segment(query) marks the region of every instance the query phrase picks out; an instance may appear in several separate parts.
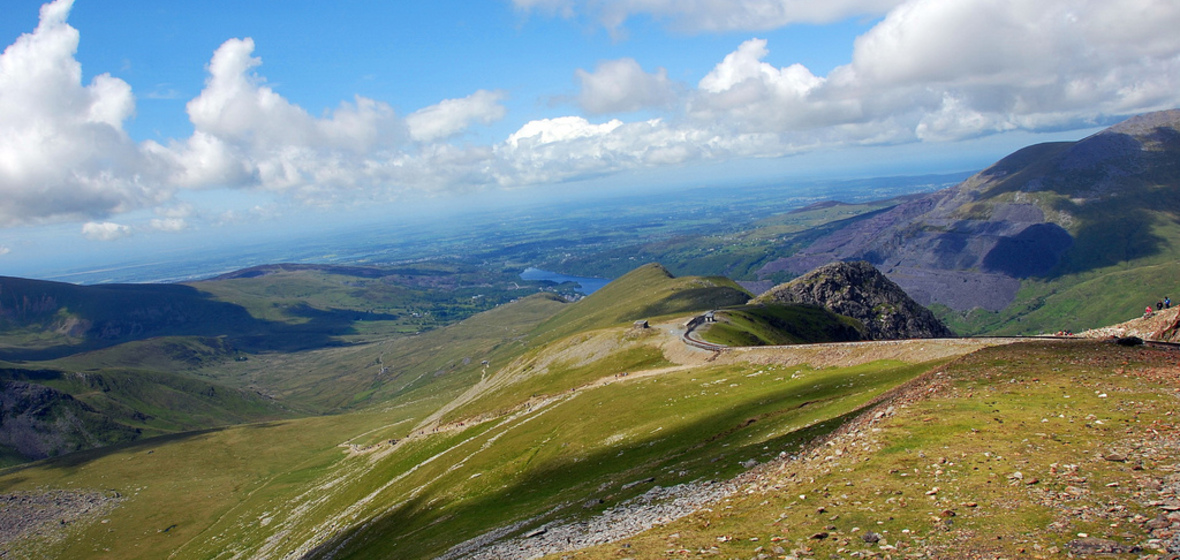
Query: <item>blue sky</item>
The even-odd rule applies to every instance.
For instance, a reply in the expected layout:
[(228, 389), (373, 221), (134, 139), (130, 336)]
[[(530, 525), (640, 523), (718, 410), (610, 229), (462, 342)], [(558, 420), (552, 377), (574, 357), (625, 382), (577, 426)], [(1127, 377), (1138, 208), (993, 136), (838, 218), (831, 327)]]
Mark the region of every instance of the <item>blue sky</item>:
[(7, 0), (0, 28), (0, 168), (0, 270), (33, 270), (33, 263), (79, 255), (115, 255), (231, 237), (252, 225), (334, 224), (358, 210), (429, 218), (439, 208), (495, 199), (541, 198), (579, 189), (675, 188), (676, 184), (961, 170), (982, 166), (1020, 146), (1044, 140), (1075, 139), (1127, 115), (1180, 106), (1180, 6), (1170, 0), (732, 0), (534, 0), (399, 2), (120, 2)]

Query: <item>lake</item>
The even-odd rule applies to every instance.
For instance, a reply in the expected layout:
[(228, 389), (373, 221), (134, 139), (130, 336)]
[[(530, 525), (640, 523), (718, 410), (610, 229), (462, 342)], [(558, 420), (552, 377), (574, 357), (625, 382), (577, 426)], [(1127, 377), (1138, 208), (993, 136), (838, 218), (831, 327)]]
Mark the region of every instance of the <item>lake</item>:
[(566, 275), (548, 271), (532, 267), (528, 267), (520, 274), (521, 280), (534, 281), (551, 281), (556, 283), (573, 282), (579, 285), (578, 291), (586, 295), (590, 294), (612, 281), (608, 279), (581, 277)]

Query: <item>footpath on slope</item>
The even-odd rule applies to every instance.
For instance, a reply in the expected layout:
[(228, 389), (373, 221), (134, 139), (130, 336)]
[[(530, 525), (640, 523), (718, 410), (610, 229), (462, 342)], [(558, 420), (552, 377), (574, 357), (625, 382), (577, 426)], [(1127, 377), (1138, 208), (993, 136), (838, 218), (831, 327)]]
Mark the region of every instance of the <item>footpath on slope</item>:
[[(572, 522), (559, 519), (540, 524), (549, 512), (496, 529), (454, 546), (438, 560), (525, 560), (618, 541), (689, 515), (757, 484), (768, 470), (794, 460), (800, 455), (784, 455), (762, 466), (752, 465), (750, 470), (730, 480), (720, 481), (699, 480), (667, 487), (657, 486), (588, 520)], [(965, 355), (983, 348), (1017, 342), (1022, 339), (929, 339), (736, 348), (717, 351), (686, 343), (686, 322), (680, 320), (651, 325), (661, 335), (656, 343), (675, 366), (609, 375), (559, 396), (564, 399), (590, 388), (681, 371), (709, 363), (720, 364), (745, 363), (757, 365), (810, 365), (814, 367), (848, 367), (881, 360), (894, 360), (918, 363)], [(868, 405), (858, 425), (878, 420), (893, 413), (891, 402), (928, 383), (931, 373), (884, 393)], [(814, 441), (801, 455), (808, 453), (846, 430), (841, 429), (831, 436)]]

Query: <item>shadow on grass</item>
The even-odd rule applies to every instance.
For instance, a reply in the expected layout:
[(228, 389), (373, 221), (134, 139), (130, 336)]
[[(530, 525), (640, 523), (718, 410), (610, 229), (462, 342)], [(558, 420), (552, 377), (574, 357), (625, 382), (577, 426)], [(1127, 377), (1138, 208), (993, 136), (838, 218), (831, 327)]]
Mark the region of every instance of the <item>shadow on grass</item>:
[(74, 470), (94, 461), (116, 453), (153, 451), (158, 448), (195, 438), (224, 431), (231, 428), (257, 430), (272, 428), (282, 424), (279, 422), (263, 422), (259, 423), (217, 427), (170, 434), (115, 444), (95, 449), (83, 450), (0, 469), (0, 477), (5, 477), (0, 482), (0, 492), (17, 484), (28, 478), (8, 476), (26, 469), (35, 468)]
[[(756, 396), (674, 431), (661, 433), (624, 446), (602, 448), (586, 457), (550, 459), (525, 472), (508, 485), (475, 498), (448, 503), (462, 488), (444, 487), (445, 482), (355, 528), (341, 532), (302, 558), (430, 558), (439, 556), (457, 544), (521, 520), (532, 520), (508, 536), (518, 536), (557, 518), (568, 522), (583, 520), (650, 490), (654, 485), (671, 486), (692, 481), (729, 479), (747, 470), (742, 463), (752, 459), (764, 463), (783, 451), (792, 453), (829, 434), (874, 405), (873, 398), (919, 375), (926, 367), (914, 366), (892, 369), (892, 375), (871, 385), (872, 397), (866, 397), (850, 410), (839, 410), (850, 392), (870, 390), (864, 386), (854, 391), (840, 388), (857, 379), (857, 372), (831, 377), (821, 385)], [(783, 427), (797, 421), (801, 427), (775, 436)], [(580, 507), (589, 500), (602, 505)]]
[(238, 349), (253, 352), (278, 351), (285, 352), (340, 345), (334, 337), (356, 333), (353, 323), (363, 320), (393, 320), (398, 316), (336, 309), (322, 310), (303, 304), (288, 310), (288, 314), (308, 320), (297, 324), (256, 319), (241, 305), (214, 300), (211, 295), (190, 286), (170, 284), (137, 284), (85, 286), (0, 276), (0, 312), (18, 325), (70, 333), (80, 343), (0, 348), (0, 360), (41, 361), (109, 347), (132, 341), (164, 336), (227, 336)]

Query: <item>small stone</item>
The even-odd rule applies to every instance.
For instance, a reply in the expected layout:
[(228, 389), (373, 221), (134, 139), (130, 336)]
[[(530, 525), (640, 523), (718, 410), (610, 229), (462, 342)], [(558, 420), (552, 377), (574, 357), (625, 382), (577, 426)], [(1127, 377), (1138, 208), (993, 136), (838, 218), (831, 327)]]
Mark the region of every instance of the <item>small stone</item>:
[(817, 540), (823, 540), (829, 537), (829, 533), (821, 531), (813, 534), (810, 537), (810, 539)]
[(1116, 462), (1127, 462), (1127, 456), (1123, 454), (1116, 452), (1108, 454), (1103, 458), (1107, 461)]
[(867, 532), (861, 537), (864, 542), (870, 544), (875, 544), (881, 540), (881, 536), (874, 532), (871, 531)]

